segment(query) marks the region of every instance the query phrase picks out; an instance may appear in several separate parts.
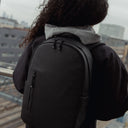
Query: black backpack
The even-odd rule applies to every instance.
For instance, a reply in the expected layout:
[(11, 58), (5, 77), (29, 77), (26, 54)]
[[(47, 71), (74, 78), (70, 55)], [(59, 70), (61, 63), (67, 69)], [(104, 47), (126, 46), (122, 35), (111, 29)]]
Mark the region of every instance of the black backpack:
[(89, 96), (89, 88), (91, 84), (91, 74), (92, 58), (91, 54), (89, 50), (85, 45), (80, 42), (73, 39), (69, 39), (61, 37), (56, 37), (47, 40), (37, 47), (32, 57), (28, 73), (27, 80), (25, 84), (25, 88), (23, 100), (21, 117), (25, 123), (30, 125), (33, 128), (80, 128), (83, 123), (85, 122), (87, 111)]

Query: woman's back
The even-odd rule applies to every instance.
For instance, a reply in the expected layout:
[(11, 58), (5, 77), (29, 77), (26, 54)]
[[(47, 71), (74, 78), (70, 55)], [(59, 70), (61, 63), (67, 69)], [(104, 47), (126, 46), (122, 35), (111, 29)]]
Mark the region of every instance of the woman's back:
[[(90, 96), (89, 105), (87, 113), (87, 117), (84, 122), (81, 126), (81, 128), (95, 128), (96, 126), (95, 124), (97, 119), (105, 120), (112, 119), (117, 117), (122, 116), (127, 109), (128, 95), (127, 89), (128, 81), (128, 74), (124, 66), (119, 58), (113, 50), (104, 44), (100, 43), (100, 37), (93, 31), (92, 26), (99, 23), (106, 17), (108, 8), (108, 4), (107, 0), (53, 0), (49, 0), (40, 13), (21, 46), (28, 45), (20, 59), (18, 63), (14, 72), (14, 82), (17, 89), (22, 93), (24, 93), (25, 81), (28, 74), (28, 70), (33, 50), (40, 44), (44, 41), (55, 36), (64, 36), (64, 38), (68, 38), (77, 39), (69, 35), (72, 34), (80, 41), (85, 45), (87, 45), (91, 52), (93, 57), (92, 81), (92, 85), (89, 90)], [(94, 46), (93, 43), (98, 43), (100, 44)], [(50, 24), (50, 28), (48, 25), (46, 24)], [(31, 126), (31, 123), (27, 124)]]

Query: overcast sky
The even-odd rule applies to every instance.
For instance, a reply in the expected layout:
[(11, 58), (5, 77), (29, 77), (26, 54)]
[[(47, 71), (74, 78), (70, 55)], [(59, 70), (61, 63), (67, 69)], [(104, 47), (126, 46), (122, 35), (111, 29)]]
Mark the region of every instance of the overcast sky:
[[(30, 25), (39, 12), (38, 8), (39, 4), (44, 0), (3, 0), (1, 1), (0, 12), (1, 17), (4, 11), (5, 12), (10, 16), (13, 15), (13, 18), (17, 19), (19, 22), (24, 21), (28, 22), (29, 24)], [(109, 8), (109, 13), (107, 17), (104, 21), (105, 23), (116, 24), (121, 25), (127, 28), (128, 28), (128, 0), (109, 0), (110, 7)], [(128, 32), (128, 29), (127, 30)], [(126, 38), (126, 35), (125, 36)]]

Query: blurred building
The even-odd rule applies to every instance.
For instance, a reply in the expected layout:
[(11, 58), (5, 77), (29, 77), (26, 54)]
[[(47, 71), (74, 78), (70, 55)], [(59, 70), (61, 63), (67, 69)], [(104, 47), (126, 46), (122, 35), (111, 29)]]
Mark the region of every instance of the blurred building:
[(8, 28), (22, 28), (20, 29), (28, 28), (28, 23), (24, 21), (20, 22), (22, 23), (20, 25), (17, 20), (10, 18), (4, 17), (0, 17), (0, 28), (5, 28), (3, 27)]
[(124, 27), (118, 25), (106, 24), (100, 24), (99, 30), (99, 34), (102, 35), (104, 35), (116, 38), (123, 39), (124, 35), (125, 29)]
[(101, 38), (102, 38), (102, 42), (103, 42), (110, 46), (115, 47), (121, 47), (127, 45), (128, 45), (128, 40), (119, 39), (117, 38), (111, 37), (104, 35), (102, 35)]
[(0, 17), (0, 27), (14, 28), (17, 27), (18, 23), (16, 20), (10, 19), (4, 17)]
[(23, 51), (23, 49), (19, 48), (19, 44), (20, 44), (27, 33), (27, 31), (23, 30), (16, 29), (4, 28), (0, 28), (0, 62), (2, 62), (12, 64), (16, 64), (16, 63), (18, 59), (21, 55)]
[(28, 26), (29, 26), (27, 22), (23, 21), (21, 21), (20, 26), (21, 24), (24, 28), (28, 28)]
[(103, 42), (109, 46), (113, 49), (115, 50), (115, 51), (118, 55), (125, 65), (127, 70), (128, 70), (128, 40), (124, 40), (110, 37), (103, 35), (102, 36), (102, 42)]

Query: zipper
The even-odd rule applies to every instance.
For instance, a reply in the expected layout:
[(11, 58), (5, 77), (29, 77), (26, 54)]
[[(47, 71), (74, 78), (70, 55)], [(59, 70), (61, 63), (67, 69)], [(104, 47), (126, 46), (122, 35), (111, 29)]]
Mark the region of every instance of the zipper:
[(32, 75), (31, 83), (29, 85), (29, 90), (28, 94), (29, 92), (28, 96), (27, 109), (29, 111), (31, 111), (32, 101), (34, 88), (34, 83), (36, 75), (36, 72), (33, 72)]

